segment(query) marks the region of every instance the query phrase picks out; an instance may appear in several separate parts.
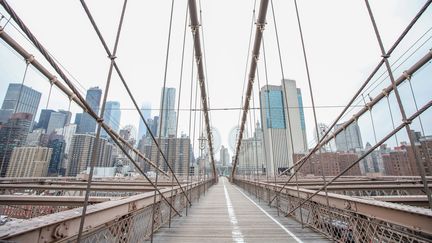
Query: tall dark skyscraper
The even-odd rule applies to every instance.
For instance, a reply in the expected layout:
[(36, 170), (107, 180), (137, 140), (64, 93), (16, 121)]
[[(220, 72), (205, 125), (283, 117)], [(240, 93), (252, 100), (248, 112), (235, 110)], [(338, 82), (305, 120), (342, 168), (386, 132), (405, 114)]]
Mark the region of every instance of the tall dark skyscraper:
[(48, 168), (48, 174), (51, 175), (57, 175), (62, 174), (62, 172), (61, 167), (65, 150), (66, 145), (62, 135), (56, 135), (52, 137), (51, 137), (48, 143), (48, 148), (52, 148), (52, 152), (51, 157)]
[[(90, 106), (97, 114), (99, 113), (101, 96), (102, 94), (102, 90), (97, 87), (93, 87), (88, 90), (87, 89), (86, 100)], [(77, 133), (83, 134), (88, 133), (94, 133), (96, 128), (96, 122), (88, 113), (84, 112), (83, 111)]]
[(12, 152), (15, 147), (21, 146), (25, 144), (29, 129), (33, 120), (32, 119), (33, 115), (29, 113), (14, 113), (7, 123), (4, 125), (0, 126), (0, 176), (3, 177), (5, 176), (7, 171)]
[(34, 127), (37, 128), (42, 128), (46, 130), (48, 128), (48, 124), (50, 119), (51, 113), (52, 113), (56, 111), (49, 109), (42, 109), (40, 114), (38, 124)]
[(17, 83), (10, 83), (1, 107), (2, 110), (12, 110), (13, 112), (9, 114), (16, 113), (30, 113), (32, 116), (32, 121), (34, 120), (37, 112), (41, 97), (41, 93), (25, 85)]
[[(121, 116), (120, 103), (117, 101), (107, 101), (105, 107), (104, 117), (104, 121), (116, 132), (119, 132), (119, 128)], [(102, 128), (101, 132), (101, 136), (108, 137), (108, 135)]]

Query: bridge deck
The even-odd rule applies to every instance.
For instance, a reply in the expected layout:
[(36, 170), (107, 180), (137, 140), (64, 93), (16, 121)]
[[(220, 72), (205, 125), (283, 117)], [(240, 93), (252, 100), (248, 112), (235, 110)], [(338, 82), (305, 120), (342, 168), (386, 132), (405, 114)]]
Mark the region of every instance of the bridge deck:
[(174, 217), (171, 227), (165, 226), (158, 231), (154, 236), (154, 242), (183, 242), (187, 243), (200, 242), (270, 242), (274, 243), (279, 242), (326, 242), (328, 240), (319, 234), (307, 228), (302, 229), (301, 224), (292, 219), (284, 217), (278, 217), (276, 209), (270, 208), (265, 204), (261, 203), (249, 196), (236, 186), (230, 184), (226, 178), (221, 178), (218, 184), (211, 187), (205, 196), (201, 198), (199, 203), (195, 203), (190, 210), (187, 217)]

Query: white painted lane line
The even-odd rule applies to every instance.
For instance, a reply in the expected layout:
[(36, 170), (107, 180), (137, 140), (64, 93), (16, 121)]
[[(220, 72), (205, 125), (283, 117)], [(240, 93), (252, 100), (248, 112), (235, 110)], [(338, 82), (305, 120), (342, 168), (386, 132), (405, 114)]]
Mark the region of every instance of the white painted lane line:
[(230, 220), (231, 224), (233, 227), (232, 231), (232, 235), (233, 241), (239, 243), (243, 243), (245, 242), (242, 234), (238, 225), (238, 222), (235, 215), (234, 209), (231, 202), (228, 192), (225, 185), (225, 178), (222, 179), (223, 184), (226, 202), (227, 207)]
[(268, 213), (261, 207), (257, 204), (249, 197), (239, 189), (237, 187), (233, 187), (237, 190), (245, 197), (250, 201), (258, 208), (267, 216), (279, 226), (293, 238), (298, 242), (302, 242), (299, 238), (295, 236), (295, 235), (279, 222)]

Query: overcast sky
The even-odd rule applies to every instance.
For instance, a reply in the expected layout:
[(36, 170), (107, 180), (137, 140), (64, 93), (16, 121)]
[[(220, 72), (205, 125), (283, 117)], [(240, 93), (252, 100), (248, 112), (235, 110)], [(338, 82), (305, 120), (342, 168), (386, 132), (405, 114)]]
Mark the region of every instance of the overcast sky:
[[(342, 0), (322, 1), (298, 1), (310, 68), (318, 121), (327, 124), (332, 122), (342, 107), (326, 108), (322, 106), (345, 106), (349, 100), (379, 62), (381, 56), (364, 1), (346, 1)], [(109, 66), (109, 60), (79, 1), (63, 1), (49, 0), (31, 1), (8, 1), (38, 39), (70, 74), (78, 88), (84, 95), (86, 89), (95, 86), (104, 87)], [(248, 53), (248, 45), (254, 5), (253, 0), (201, 0), (208, 88), (211, 108), (240, 108)], [(150, 102), (154, 110), (151, 115), (158, 115), (161, 90), (163, 83), (171, 1), (147, 1), (129, 0), (118, 50), (117, 62), (138, 103)], [(274, 0), (275, 14), (281, 48), (285, 78), (296, 79), (298, 87), (302, 89), (308, 139), (312, 144), (314, 127), (311, 104), (293, 1)], [(374, 0), (371, 4), (386, 50), (390, 47), (425, 2), (418, 0)], [(399, 60), (394, 66), (396, 77), (413, 64), (431, 48), (432, 9), (430, 7), (390, 59), (392, 63)], [(167, 87), (175, 87), (179, 96), (180, 71), (183, 35), (186, 9), (186, 1), (176, 0), (175, 5), (167, 77)], [(112, 49), (123, 1), (88, 0), (87, 3), (108, 44)], [(21, 82), (25, 63), (1, 41), (0, 50), (0, 99), (2, 101), (9, 82)], [(264, 35), (267, 60), (269, 84), (280, 85), (282, 76), (278, 56), (272, 12), (270, 6)], [(131, 124), (138, 127), (139, 118), (117, 75), (114, 74), (108, 100), (120, 101), (122, 109), (121, 126)], [(182, 90), (180, 108), (190, 109), (191, 85), (192, 45), (191, 32), (187, 27)], [(238, 124), (240, 110), (226, 111), (211, 111), (211, 123), (221, 132), (222, 144), (228, 145), (228, 132)], [(432, 68), (428, 65), (413, 80), (413, 86), (419, 106), (430, 100), (432, 91), (430, 83)], [(382, 103), (372, 112), (379, 139), (391, 130), (387, 103)], [(40, 109), (47, 106), (49, 83), (32, 69), (24, 83), (43, 93)], [(42, 57), (14, 27), (14, 22), (6, 26), (6, 32), (15, 38), (41, 61)], [(55, 88), (47, 107), (54, 109), (68, 109), (68, 100)], [(360, 118), (363, 142), (375, 142), (369, 115)], [(180, 111), (179, 132), (188, 133), (189, 121), (189, 111)], [(416, 110), (405, 84), (401, 93), (409, 115)], [(422, 118), (427, 134), (431, 134), (432, 111), (428, 111)], [(373, 97), (390, 84), (387, 78), (383, 83), (365, 93)], [(401, 121), (394, 98), (390, 97), (397, 126)], [(265, 83), (263, 62), (261, 57), (259, 68), (261, 86)], [(255, 101), (258, 107), (257, 82), (254, 83)], [(75, 104), (70, 108), (73, 113), (82, 112)], [(378, 77), (386, 70), (382, 69), (372, 81), (382, 81)], [(0, 7), (0, 13), (8, 17), (5, 10)], [(419, 124), (415, 121), (413, 128), (420, 130)], [(406, 50), (410, 50), (400, 59), (398, 59)], [(0, 24), (5, 25), (7, 19), (3, 19)], [(353, 112), (345, 117), (350, 119)], [(413, 48), (409, 48), (420, 38)]]

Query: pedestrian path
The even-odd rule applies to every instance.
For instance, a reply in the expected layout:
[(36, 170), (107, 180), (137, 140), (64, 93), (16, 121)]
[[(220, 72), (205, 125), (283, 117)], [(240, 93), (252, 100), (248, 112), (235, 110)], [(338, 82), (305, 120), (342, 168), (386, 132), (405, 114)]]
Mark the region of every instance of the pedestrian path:
[(167, 225), (161, 228), (154, 236), (154, 242), (164, 242), (201, 243), (236, 242), (240, 243), (245, 242), (269, 242), (273, 243), (284, 242), (327, 242), (328, 240), (318, 233), (308, 228), (302, 228), (300, 223), (287, 217), (277, 216), (276, 209), (268, 207), (266, 204), (258, 202), (254, 197), (250, 196), (238, 187), (232, 184), (224, 177), (220, 177), (219, 183), (211, 187), (205, 195), (189, 209), (188, 216), (174, 218), (171, 224), (171, 229)]

